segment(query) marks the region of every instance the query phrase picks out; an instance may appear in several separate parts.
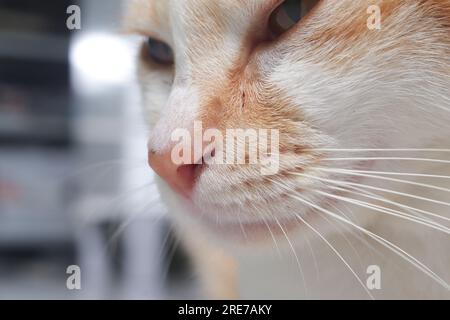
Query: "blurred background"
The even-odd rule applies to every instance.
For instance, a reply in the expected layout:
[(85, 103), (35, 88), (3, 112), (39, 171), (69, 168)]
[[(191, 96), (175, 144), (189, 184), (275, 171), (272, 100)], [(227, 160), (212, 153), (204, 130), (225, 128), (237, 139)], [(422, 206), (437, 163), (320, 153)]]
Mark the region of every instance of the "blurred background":
[[(197, 290), (187, 258), (178, 247), (165, 217), (165, 208), (158, 202), (158, 193), (153, 183), (153, 176), (146, 164), (146, 129), (141, 113), (134, 69), (138, 39), (120, 35), (120, 18), (127, 0), (91, 0), (77, 1), (55, 0), (0, 0), (0, 299), (117, 299), (192, 298), (197, 296)], [(69, 290), (67, 268), (74, 265), (81, 268), (81, 290)], [(67, 21), (77, 11), (71, 5), (80, 7), (80, 29), (68, 30)], [(71, 20), (73, 27), (78, 21)]]

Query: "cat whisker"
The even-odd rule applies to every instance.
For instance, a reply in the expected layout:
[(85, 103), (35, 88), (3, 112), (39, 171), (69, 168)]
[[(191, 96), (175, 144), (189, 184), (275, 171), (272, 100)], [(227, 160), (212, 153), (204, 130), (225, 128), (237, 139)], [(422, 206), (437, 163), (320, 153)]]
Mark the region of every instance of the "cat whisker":
[[(390, 200), (385, 197), (373, 192), (360, 188), (353, 186), (346, 186), (346, 189), (343, 191), (349, 190), (353, 190), (361, 193), (362, 196), (379, 201), (386, 203), (391, 204), (398, 208), (404, 209), (408, 212), (416, 216), (418, 216), (424, 219), (427, 215), (420, 212), (422, 211), (425, 213), (429, 213), (428, 215), (431, 216), (437, 216), (441, 217), (442, 216), (423, 210), (419, 209), (415, 207), (411, 207), (399, 202), (393, 201)], [(435, 220), (430, 220), (433, 221)]]
[[(344, 264), (349, 270), (352, 274), (357, 280), (360, 284), (364, 290), (373, 301), (374, 299), (373, 295), (370, 292), (350, 265), (334, 246), (317, 230), (298, 214), (295, 214), (296, 218), (298, 219), (318, 236), (319, 236), (320, 239), (324, 241)], [(278, 184), (285, 187), (286, 189), (292, 191), (296, 192), (295, 191), (285, 185), (286, 184), (279, 183), (271, 179), (269, 180), (273, 183)]]
[(242, 223), (241, 216), (241, 211), (239, 208), (238, 213), (238, 221), (242, 232), (245, 239), (248, 241), (248, 236)]
[[(170, 231), (172, 230), (169, 228), (166, 232), (165, 236), (163, 238), (161, 243), (161, 247), (159, 251), (159, 256), (163, 256), (171, 240), (173, 241), (174, 237), (174, 233)], [(171, 220), (167, 221), (171, 224)]]
[[(421, 213), (427, 215), (447, 221), (450, 221), (450, 218), (445, 217), (428, 211), (412, 207), (396, 202), (381, 198), (375, 197), (374, 200), (377, 200), (396, 205), (401, 207), (405, 209), (416, 211)], [(358, 186), (364, 188), (369, 187), (371, 187), (366, 185), (354, 183), (323, 178), (317, 177), (310, 175), (297, 173), (296, 175), (302, 175), (302, 176), (310, 178), (335, 184), (342, 186), (354, 188), (360, 191), (362, 191), (358, 188)], [(374, 197), (372, 194), (372, 196), (359, 194), (369, 198)]]
[[(113, 198), (108, 204), (104, 206), (103, 211), (107, 211), (109, 212), (112, 207), (118, 207), (126, 201), (127, 197), (130, 197), (134, 195), (138, 192), (146, 190), (149, 186), (153, 186), (154, 182), (150, 182), (132, 189), (128, 190), (122, 194)], [(125, 227), (119, 226), (118, 228), (110, 238), (106, 245), (106, 252), (111, 245), (126, 228), (126, 227), (137, 217), (133, 216), (125, 222)], [(156, 197), (149, 202), (144, 205), (143, 211), (146, 207), (155, 203), (158, 201), (159, 197)]]
[[(347, 224), (346, 224), (341, 221), (337, 221), (342, 227), (346, 229), (346, 232), (348, 232), (352, 234), (360, 241), (370, 249), (371, 249), (371, 253), (375, 253), (379, 255), (379, 256), (383, 256), (384, 255), (368, 241), (366, 240), (368, 239), (363, 238), (363, 234), (360, 230), (356, 230)], [(352, 219), (351, 219), (341, 210), (334, 205), (334, 204), (330, 203), (330, 207), (331, 206), (346, 219), (354, 223)], [(351, 211), (346, 205), (346, 203), (342, 203), (341, 206), (346, 208), (346, 210)], [(324, 218), (326, 217), (322, 215), (323, 219)]]
[[(357, 256), (361, 269), (363, 269), (363, 265), (361, 256), (353, 244), (345, 234), (344, 232), (337, 227), (336, 226), (336, 225), (331, 222), (328, 218), (324, 217), (324, 220), (332, 226), (340, 235), (347, 243), (348, 245), (355, 254)], [(333, 209), (335, 210), (345, 217), (347, 216), (333, 204), (332, 205)]]
[[(133, 214), (129, 216), (128, 216), (126, 220), (122, 222), (115, 232), (111, 235), (107, 245), (108, 246), (112, 243), (126, 230), (128, 226), (138, 218), (143, 215), (145, 214), (146, 209), (155, 204), (159, 200), (159, 196), (158, 198), (153, 199), (148, 203), (145, 204), (141, 209), (137, 211)], [(154, 220), (157, 221), (163, 217), (161, 215)]]
[(274, 217), (276, 222), (283, 234), (287, 241), (295, 259), (298, 266), (302, 281), (306, 296), (308, 295), (308, 291), (306, 283), (306, 281), (303, 270), (302, 265), (294, 247), (286, 232), (280, 222), (276, 217)]
[(367, 174), (355, 172), (352, 171), (354, 170), (342, 169), (326, 168), (314, 167), (314, 169), (321, 171), (330, 172), (347, 175), (348, 175), (371, 178), (388, 181), (401, 183), (428, 188), (432, 189), (446, 192), (450, 192), (450, 189), (436, 186), (428, 184), (420, 183), (412, 181), (400, 179), (385, 177), (373, 174)]
[(314, 152), (314, 151), (323, 152), (427, 152), (446, 153), (450, 153), (450, 149), (439, 149), (437, 148), (431, 149), (409, 148), (315, 148), (311, 149), (305, 149), (305, 151)]
[(431, 212), (413, 207), (405, 205), (405, 204), (390, 200), (380, 195), (358, 187), (346, 185), (342, 182), (338, 183), (337, 181), (333, 184), (341, 185), (345, 185), (346, 189), (342, 189), (335, 187), (327, 186), (330, 188), (335, 188), (345, 192), (349, 190), (349, 189), (359, 191), (360, 195), (365, 197), (386, 203), (391, 204), (399, 208), (404, 209), (408, 212), (421, 217), (430, 216), (444, 220), (447, 220), (447, 218)]
[[(415, 267), (435, 281), (446, 289), (450, 291), (450, 285), (428, 267), (416, 258), (399, 247), (391, 242), (376, 234), (340, 216), (305, 199), (297, 195), (288, 194), (290, 197), (297, 200), (302, 203), (307, 205), (334, 218), (345, 223), (350, 225), (368, 236), (388, 249), (397, 254), (397, 255), (413, 265)], [(286, 187), (283, 184), (275, 181), (271, 181), (274, 183), (279, 185), (284, 188), (288, 191), (293, 191)]]
[(281, 258), (281, 252), (278, 243), (274, 234), (268, 222), (267, 221), (265, 214), (261, 212), (259, 208), (251, 202), (250, 203), (250, 204), (252, 207), (258, 214), (261, 218), (263, 222), (267, 228), (270, 235), (274, 244), (279, 257)]
[[(334, 189), (339, 191), (348, 192), (352, 190), (360, 191), (353, 193), (361, 196), (391, 204), (397, 207), (404, 209), (415, 216), (418, 216), (424, 219), (426, 215), (419, 212), (425, 213), (429, 215), (439, 216), (435, 214), (422, 210), (404, 205), (395, 201), (391, 201), (380, 195), (354, 186), (347, 186), (347, 185), (343, 188), (331, 186), (328, 186), (328, 188)], [(371, 246), (365, 241), (366, 245), (370, 246), (372, 250), (377, 250)], [(340, 183), (334, 182), (335, 184), (340, 185), (344, 185), (346, 184)], [(341, 205), (345, 206), (345, 203), (341, 203)], [(436, 221), (429, 220), (428, 221), (434, 222)], [(344, 217), (349, 218), (344, 215)], [(331, 206), (335, 207), (334, 205)]]
[(375, 299), (363, 282), (350, 265), (345, 259), (323, 235), (317, 230), (313, 227), (304, 219), (300, 216), (300, 215), (296, 214), (294, 215), (304, 224), (308, 227), (326, 243), (330, 248), (339, 258), (355, 277), (364, 290), (372, 300), (376, 300)]
[[(427, 215), (431, 215), (441, 217), (435, 214), (415, 208), (407, 206), (397, 202), (389, 200), (377, 194), (352, 186), (345, 186), (345, 188), (335, 187), (330, 185), (329, 188), (340, 191), (346, 192), (350, 192), (354, 194), (385, 203), (391, 204), (397, 207), (404, 209), (409, 212), (416, 217), (417, 216), (423, 219)], [(426, 220), (435, 223), (437, 222), (431, 220)], [(360, 192), (351, 191), (353, 190), (359, 191)], [(421, 214), (422, 211), (426, 214)]]
[[(427, 178), (448, 179), (450, 179), (450, 176), (442, 175), (423, 174), (417, 173), (405, 173), (395, 172), (377, 171), (373, 171), (355, 170), (351, 169), (351, 171), (356, 173), (373, 174), (381, 175), (400, 176), (420, 177)], [(346, 170), (350, 171), (350, 169), (343, 169), (341, 170)]]
[[(446, 227), (428, 220), (424, 219), (411, 215), (392, 209), (391, 209), (366, 202), (346, 197), (335, 195), (321, 191), (315, 190), (313, 191), (324, 196), (332, 198), (353, 204), (379, 212), (387, 214), (396, 217), (417, 223), (448, 234), (450, 234), (450, 229)], [(347, 192), (354, 192), (347, 190)]]
[(324, 158), (321, 160), (326, 161), (384, 161), (382, 160), (390, 161), (388, 160), (397, 161), (411, 161), (426, 162), (437, 163), (450, 164), (450, 160), (437, 159), (423, 158), (399, 157), (343, 157), (341, 158)]
[[(353, 186), (358, 186), (360, 187), (378, 191), (393, 194), (424, 201), (442, 205), (446, 206), (450, 206), (450, 203), (433, 199), (428, 198), (415, 195), (396, 191), (394, 190), (376, 187), (358, 183), (349, 182), (345, 182), (345, 184)], [(304, 174), (296, 172), (291, 172), (291, 174), (310, 178), (317, 179), (316, 178), (323, 181), (331, 182), (335, 181), (333, 180), (328, 179), (315, 177), (311, 175)], [(447, 220), (447, 218), (441, 217), (443, 219)]]
[(316, 281), (319, 281), (319, 273), (320, 275), (318, 263), (316, 256), (314, 252), (314, 250), (310, 241), (306, 235), (304, 235), (304, 238), (310, 251), (311, 255), (313, 260), (316, 277)]
[(181, 238), (172, 236), (173, 242), (172, 241), (172, 246), (167, 250), (165, 250), (166, 255), (166, 259), (167, 259), (165, 267), (162, 273), (161, 278), (166, 281), (168, 277), (170, 269), (171, 264), (175, 256), (175, 254), (181, 242)]

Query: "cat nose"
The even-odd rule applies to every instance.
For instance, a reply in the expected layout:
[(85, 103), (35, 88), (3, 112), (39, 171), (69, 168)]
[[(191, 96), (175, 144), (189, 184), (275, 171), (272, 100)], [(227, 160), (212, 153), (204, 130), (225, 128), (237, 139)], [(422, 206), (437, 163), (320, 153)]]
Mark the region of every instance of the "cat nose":
[(194, 164), (178, 165), (173, 162), (171, 158), (171, 152), (162, 154), (158, 154), (150, 150), (148, 154), (148, 162), (150, 166), (155, 172), (159, 176), (176, 192), (185, 198), (189, 198), (195, 183), (201, 164)]

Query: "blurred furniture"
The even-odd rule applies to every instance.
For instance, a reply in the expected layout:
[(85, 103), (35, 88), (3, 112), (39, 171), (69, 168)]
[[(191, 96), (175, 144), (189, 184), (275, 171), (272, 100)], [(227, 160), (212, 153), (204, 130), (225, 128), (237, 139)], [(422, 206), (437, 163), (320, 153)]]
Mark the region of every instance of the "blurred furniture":
[(62, 244), (70, 241), (68, 218), (64, 213), (71, 187), (63, 178), (68, 173), (72, 163), (71, 155), (72, 151), (70, 95), (69, 80), (69, 63), (68, 59), (70, 35), (61, 20), (61, 12), (64, 12), (69, 1), (46, 2), (25, 0), (3, 0), (0, 9), (0, 176), (0, 245), (31, 244), (37, 245), (43, 243), (54, 242)]
[[(137, 98), (139, 94), (133, 85), (134, 81), (121, 76), (114, 77), (114, 66), (126, 66), (124, 57), (116, 58), (117, 51), (107, 45), (117, 43), (122, 50), (124, 41), (115, 39), (110, 30), (116, 31), (121, 0), (40, 1), (32, 0), (1, 0), (0, 5), (0, 298), (145, 298), (180, 297), (192, 287), (173, 280), (176, 295), (167, 292), (166, 274), (172, 254), (165, 251), (172, 243), (166, 240), (168, 230), (152, 175), (146, 164), (146, 132)], [(81, 266), (83, 291), (77, 292), (70, 291), (65, 287), (66, 269), (71, 263)], [(69, 32), (66, 27), (66, 7), (77, 2), (82, 8), (82, 30)], [(113, 57), (111, 64), (95, 70), (106, 56)], [(106, 46), (93, 49), (91, 45), (103, 40)], [(74, 57), (73, 52), (81, 47), (82, 54)]]

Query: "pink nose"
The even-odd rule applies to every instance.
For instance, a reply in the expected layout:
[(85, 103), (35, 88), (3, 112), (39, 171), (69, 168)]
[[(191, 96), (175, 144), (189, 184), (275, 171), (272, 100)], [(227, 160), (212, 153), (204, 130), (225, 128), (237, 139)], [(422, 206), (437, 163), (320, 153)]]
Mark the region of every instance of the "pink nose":
[(158, 154), (152, 151), (149, 151), (148, 156), (148, 162), (151, 168), (175, 191), (179, 194), (187, 198), (189, 198), (192, 192), (199, 169), (201, 165), (190, 164), (184, 165), (177, 165), (171, 160), (171, 152), (162, 154)]

